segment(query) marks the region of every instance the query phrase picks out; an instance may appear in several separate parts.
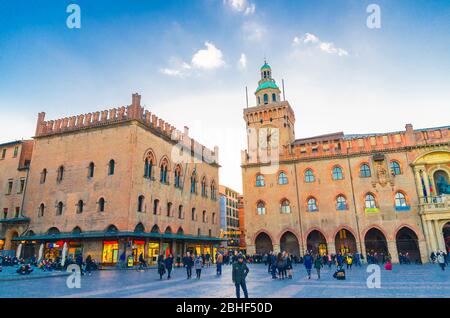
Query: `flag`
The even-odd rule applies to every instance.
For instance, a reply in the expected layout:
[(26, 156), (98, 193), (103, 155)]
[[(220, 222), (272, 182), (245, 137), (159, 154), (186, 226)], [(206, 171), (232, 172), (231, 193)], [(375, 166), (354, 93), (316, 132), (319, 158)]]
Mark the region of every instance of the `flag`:
[(427, 190), (422, 176), (421, 178), (422, 188), (424, 197), (426, 198), (427, 196)]
[(429, 176), (428, 175), (429, 184), (430, 196), (432, 196), (434, 191), (433, 189), (433, 185)]

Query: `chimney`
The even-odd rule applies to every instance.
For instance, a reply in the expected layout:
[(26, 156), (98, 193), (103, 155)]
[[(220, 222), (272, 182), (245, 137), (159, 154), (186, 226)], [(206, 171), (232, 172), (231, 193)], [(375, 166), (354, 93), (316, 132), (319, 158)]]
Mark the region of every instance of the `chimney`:
[(415, 144), (415, 137), (414, 133), (413, 126), (412, 124), (406, 124), (405, 128), (406, 130), (405, 137), (407, 146), (411, 146)]

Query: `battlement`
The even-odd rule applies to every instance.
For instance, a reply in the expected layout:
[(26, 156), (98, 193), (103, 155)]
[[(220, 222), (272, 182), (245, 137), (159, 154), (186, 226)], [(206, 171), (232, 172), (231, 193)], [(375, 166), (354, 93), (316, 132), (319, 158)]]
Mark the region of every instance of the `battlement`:
[(198, 156), (210, 163), (218, 163), (218, 146), (214, 147), (212, 151), (188, 136), (189, 130), (186, 126), (183, 133), (161, 118), (152, 113), (141, 106), (141, 95), (136, 93), (132, 95), (132, 101), (131, 105), (100, 111), (52, 120), (45, 121), (45, 112), (38, 113), (38, 118), (35, 135), (38, 138), (87, 129), (131, 121), (138, 121), (154, 133), (170, 138), (173, 142), (182, 144), (183, 147), (191, 149), (192, 154)]
[[(280, 149), (280, 161), (302, 159), (310, 159), (343, 155), (355, 155), (365, 153), (388, 151), (408, 147), (414, 147), (444, 143), (450, 143), (450, 126), (414, 130), (412, 124), (407, 124), (404, 131), (382, 133), (366, 134), (344, 135), (343, 132), (313, 137), (298, 139), (290, 146), (285, 146)], [(242, 154), (242, 164), (256, 163), (253, 160), (248, 158), (248, 152)]]

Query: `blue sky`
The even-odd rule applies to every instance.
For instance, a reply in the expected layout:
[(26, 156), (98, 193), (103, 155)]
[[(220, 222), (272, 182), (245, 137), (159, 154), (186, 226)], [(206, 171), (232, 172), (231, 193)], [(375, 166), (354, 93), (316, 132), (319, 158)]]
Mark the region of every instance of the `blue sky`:
[[(34, 131), (37, 113), (45, 110), (49, 119), (129, 104), (132, 92), (139, 92), (146, 107), (179, 128), (187, 124), (193, 137), (209, 147), (219, 145), (221, 158), (221, 183), (241, 191), (240, 150), (245, 148), (245, 123), (242, 118), (242, 110), (245, 106), (245, 85), (249, 88), (251, 105), (259, 76), (259, 68), (266, 57), (279, 84), (284, 77), (286, 85), (286, 96), (296, 113), (296, 138), (335, 132), (360, 133), (402, 130), (407, 122), (418, 128), (449, 125), (450, 115), (450, 1), (391, 0), (387, 1), (339, 0), (302, 1), (298, 0), (194, 0), (164, 1), (160, 0), (96, 1), (89, 0), (51, 1), (0, 0), (0, 142), (32, 137)], [(81, 29), (69, 29), (66, 25), (66, 8), (72, 2), (81, 7)], [(381, 29), (368, 29), (366, 7), (371, 3), (378, 4), (381, 10)]]

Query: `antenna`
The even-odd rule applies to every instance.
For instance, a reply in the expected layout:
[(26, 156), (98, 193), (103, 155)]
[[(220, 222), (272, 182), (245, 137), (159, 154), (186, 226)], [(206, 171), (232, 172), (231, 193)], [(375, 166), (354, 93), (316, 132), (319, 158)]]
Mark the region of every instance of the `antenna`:
[(245, 89), (246, 93), (246, 107), (248, 108), (249, 107), (248, 98), (248, 90), (246, 85)]
[(282, 79), (282, 83), (283, 97), (283, 101), (285, 101), (285, 90), (284, 79)]

